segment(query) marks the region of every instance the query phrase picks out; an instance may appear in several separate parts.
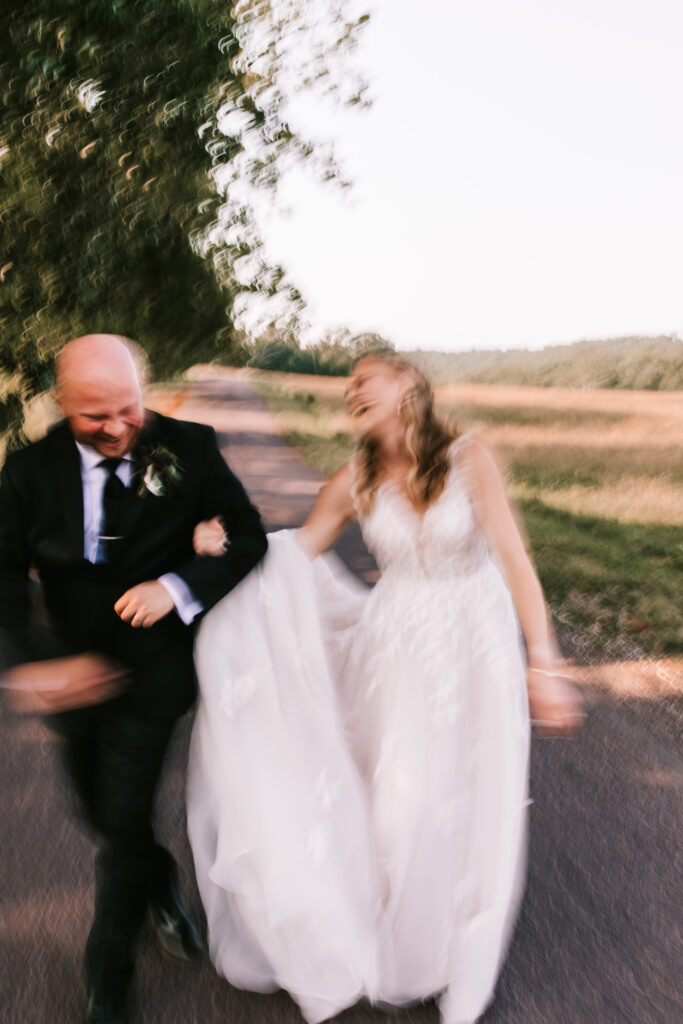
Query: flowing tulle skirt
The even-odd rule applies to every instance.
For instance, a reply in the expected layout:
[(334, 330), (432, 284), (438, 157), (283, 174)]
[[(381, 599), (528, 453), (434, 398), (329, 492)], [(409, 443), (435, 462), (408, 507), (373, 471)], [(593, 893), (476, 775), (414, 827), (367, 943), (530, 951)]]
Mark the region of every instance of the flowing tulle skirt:
[(188, 830), (208, 922), (210, 954), (217, 968), (233, 985), (256, 991), (289, 990), (309, 1022), (324, 1020), (363, 997), (399, 1004), (441, 993), (440, 1009), (447, 1024), (474, 1022), (490, 1001), (519, 900), (523, 872), (528, 740), (528, 716), (517, 626), (508, 593), (493, 564), (456, 582), (404, 581), (387, 573), (370, 593), (331, 560), (308, 561), (290, 532), (270, 536), (269, 552), (261, 566), (205, 617), (197, 640), (196, 657), (201, 696), (192, 739), (188, 780)]

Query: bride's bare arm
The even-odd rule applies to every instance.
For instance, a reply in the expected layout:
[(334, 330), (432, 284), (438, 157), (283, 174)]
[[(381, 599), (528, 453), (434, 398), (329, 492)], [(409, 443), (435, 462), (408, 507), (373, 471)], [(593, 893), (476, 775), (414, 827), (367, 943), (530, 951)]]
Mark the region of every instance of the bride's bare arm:
[(509, 587), (526, 643), (528, 655), (527, 677), (532, 715), (547, 732), (572, 732), (580, 720), (581, 704), (577, 692), (562, 679), (557, 664), (558, 655), (541, 586), (506, 494), (502, 477), (489, 451), (477, 441), (469, 441), (462, 457), (468, 459), (472, 482), (472, 492), (477, 518), (485, 534), (490, 547), (497, 557)]
[[(347, 464), (339, 470), (323, 485), (305, 522), (298, 532), (298, 540), (310, 558), (315, 558), (330, 546), (346, 524), (355, 515), (351, 494), (352, 481), (350, 468)], [(224, 554), (228, 540), (222, 521), (218, 516), (213, 519), (199, 523), (194, 530), (193, 543), (195, 552), (199, 555), (218, 557)]]
[(496, 554), (512, 595), (531, 661), (534, 656), (546, 663), (553, 660), (555, 649), (542, 589), (508, 500), (501, 475), (489, 451), (478, 441), (469, 441), (462, 457), (467, 459), (472, 482), (472, 494), (476, 515), (492, 551)]
[(344, 527), (355, 515), (352, 498), (352, 478), (351, 469), (348, 463), (340, 469), (323, 485), (305, 522), (298, 532), (299, 541), (309, 557), (315, 558), (330, 546)]

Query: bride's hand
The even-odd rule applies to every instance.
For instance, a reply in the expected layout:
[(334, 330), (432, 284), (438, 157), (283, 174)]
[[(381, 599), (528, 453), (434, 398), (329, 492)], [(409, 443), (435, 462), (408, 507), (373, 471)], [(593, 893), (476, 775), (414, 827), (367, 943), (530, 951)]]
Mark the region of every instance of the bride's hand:
[(570, 681), (554, 668), (527, 666), (527, 682), (531, 720), (541, 736), (570, 736), (575, 734), (581, 726), (586, 716), (583, 710), (583, 701), (577, 689)]
[(221, 517), (217, 516), (210, 520), (200, 522), (195, 528), (193, 536), (193, 546), (197, 555), (218, 557), (224, 554), (227, 549), (229, 542)]

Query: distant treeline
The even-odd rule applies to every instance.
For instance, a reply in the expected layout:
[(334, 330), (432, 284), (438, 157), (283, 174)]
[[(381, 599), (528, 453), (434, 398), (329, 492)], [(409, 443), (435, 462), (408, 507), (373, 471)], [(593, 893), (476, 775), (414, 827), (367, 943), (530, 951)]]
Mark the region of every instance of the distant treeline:
[[(454, 353), (418, 350), (404, 353), (427, 372), (435, 385), (458, 381), (507, 385), (660, 390), (683, 390), (683, 341), (675, 337), (659, 336), (655, 337), (631, 337), (592, 341), (581, 341), (565, 345), (550, 346), (538, 351), (522, 349), (502, 350), (474, 350)], [(377, 346), (393, 347), (378, 336), (366, 334), (354, 337), (345, 336), (326, 339), (313, 346), (301, 347), (295, 339), (261, 341), (253, 346), (249, 365), (264, 369), (314, 374), (347, 375), (358, 356)]]
[(520, 349), (504, 351), (486, 350), (449, 353), (426, 351), (409, 353), (410, 357), (428, 372), (435, 385), (458, 380), (492, 384), (592, 388), (613, 388), (659, 390), (683, 390), (683, 340), (666, 336), (653, 338), (633, 337), (593, 341), (581, 341), (566, 345), (550, 346), (538, 351)]
[(393, 349), (393, 345), (375, 334), (363, 334), (352, 337), (348, 331), (341, 331), (313, 345), (302, 347), (295, 336), (262, 340), (252, 343), (250, 356), (247, 360), (247, 365), (260, 369), (284, 372), (333, 376), (347, 376), (357, 359), (367, 351), (379, 348)]

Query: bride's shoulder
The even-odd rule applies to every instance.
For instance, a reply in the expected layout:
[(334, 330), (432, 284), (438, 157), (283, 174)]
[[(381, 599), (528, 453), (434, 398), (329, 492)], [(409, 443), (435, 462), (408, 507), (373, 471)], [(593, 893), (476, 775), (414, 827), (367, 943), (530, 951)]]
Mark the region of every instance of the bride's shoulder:
[(479, 450), (480, 444), (470, 432), (464, 432), (458, 434), (451, 442), (448, 449), (448, 456), (450, 464), (453, 470), (463, 470), (471, 465), (472, 460), (479, 457)]
[(355, 456), (353, 456), (330, 476), (328, 483), (340, 490), (350, 490), (352, 487), (357, 475), (356, 460)]
[(452, 467), (461, 473), (465, 474), (471, 486), (482, 485), (501, 475), (497, 460), (491, 449), (474, 434), (469, 432), (460, 434), (451, 444), (449, 451)]
[(461, 462), (465, 460), (480, 463), (485, 462), (493, 458), (490, 448), (479, 439), (474, 433), (468, 431), (460, 434), (452, 441), (449, 447), (449, 453), (453, 462)]
[(318, 504), (321, 500), (326, 504), (338, 507), (350, 507), (353, 503), (353, 498), (355, 482), (355, 469), (352, 458), (332, 474), (323, 484), (318, 495)]

